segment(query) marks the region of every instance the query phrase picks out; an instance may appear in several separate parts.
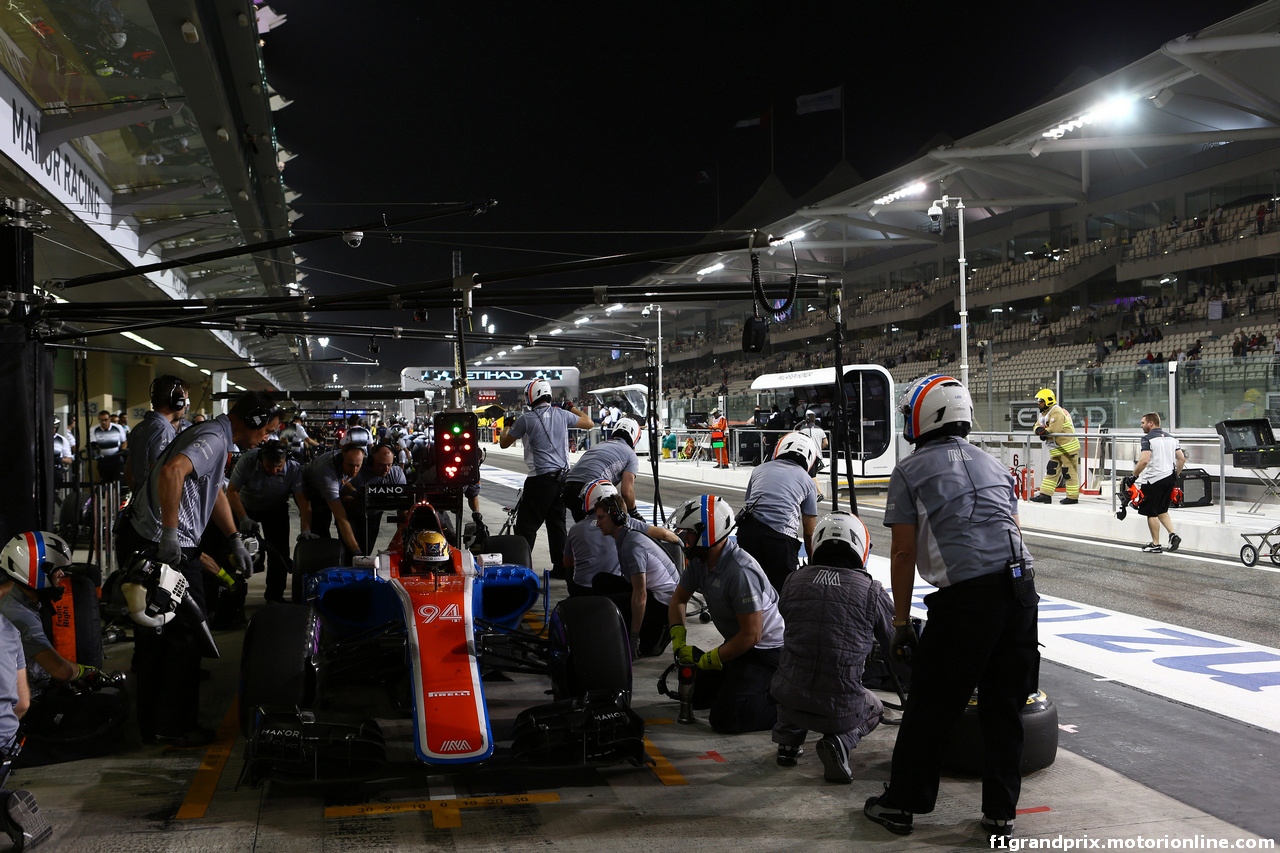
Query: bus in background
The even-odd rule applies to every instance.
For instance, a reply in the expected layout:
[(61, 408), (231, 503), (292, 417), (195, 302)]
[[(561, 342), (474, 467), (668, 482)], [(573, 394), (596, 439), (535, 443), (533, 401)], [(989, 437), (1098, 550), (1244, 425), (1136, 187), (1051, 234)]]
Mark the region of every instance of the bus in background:
[(612, 406), (617, 406), (621, 415), (635, 419), (641, 426), (641, 436), (635, 448), (637, 455), (646, 456), (649, 452), (649, 438), (647, 425), (648, 415), (648, 387), (643, 384), (629, 384), (629, 385), (609, 387), (588, 391), (594, 408), (593, 417), (597, 419)]
[[(899, 432), (896, 428), (894, 382), (888, 370), (877, 364), (844, 366), (844, 380), (848, 404), (847, 421), (849, 428), (838, 464), (841, 475), (861, 478), (884, 478), (890, 475), (899, 457)], [(836, 394), (834, 368), (823, 368), (761, 375), (752, 382), (751, 389), (757, 396), (758, 403), (764, 411), (776, 404), (780, 412), (786, 413), (794, 398), (797, 402), (795, 408), (802, 421), (807, 410), (815, 411), (819, 425), (830, 435), (834, 426), (833, 410)], [(844, 464), (844, 446), (849, 446), (854, 469), (849, 473)], [(827, 465), (831, 465), (831, 448), (822, 452)]]

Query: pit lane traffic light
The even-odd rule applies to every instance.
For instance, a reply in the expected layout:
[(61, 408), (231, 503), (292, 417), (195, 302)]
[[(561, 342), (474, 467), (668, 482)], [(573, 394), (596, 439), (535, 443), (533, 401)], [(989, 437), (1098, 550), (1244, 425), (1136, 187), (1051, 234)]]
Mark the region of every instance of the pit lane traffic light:
[(441, 412), (434, 415), (433, 420), (437, 450), (436, 456), (437, 482), (442, 486), (461, 486), (474, 485), (480, 483), (480, 469), (482, 457), (477, 414), (469, 412)]

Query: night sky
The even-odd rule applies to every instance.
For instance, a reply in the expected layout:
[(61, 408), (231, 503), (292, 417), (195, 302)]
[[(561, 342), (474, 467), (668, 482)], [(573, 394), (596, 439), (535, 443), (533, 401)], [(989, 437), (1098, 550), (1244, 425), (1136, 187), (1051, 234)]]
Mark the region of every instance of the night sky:
[[(482, 217), (449, 219), (396, 231), (402, 242), (372, 232), (355, 251), (335, 239), (303, 247), (310, 289), (326, 293), (451, 276), (451, 250), (460, 249), (466, 272), (490, 272), (581, 257), (692, 243), (743, 204), (770, 173), (771, 130), (773, 170), (794, 198), (810, 189), (842, 159), (840, 111), (797, 116), (795, 98), (844, 84), (845, 159), (865, 178), (875, 177), (940, 144), (939, 133), (957, 139), (1041, 102), (1079, 67), (1104, 75), (1156, 50), (1165, 41), (1215, 23), (1254, 4), (1250, 2), (900, 3), (871, 4), (719, 2), (616, 4), (425, 3), (418, 0), (269, 0), (289, 20), (263, 38), (267, 79), (292, 105), (275, 114), (279, 143), (298, 156), (284, 169), (285, 184), (299, 193), (297, 232), (413, 213), (433, 204), (495, 197), (500, 205)], [(384, 343), (380, 358), (387, 367), (451, 362), (446, 347)], [(530, 317), (494, 311), (501, 332), (523, 331), (543, 321), (534, 287), (555, 286), (552, 278), (530, 283)], [(644, 270), (630, 268), (594, 274), (594, 284), (627, 282)], [(387, 312), (357, 320), (409, 326), (408, 312)], [(772, 126), (735, 129), (734, 124), (769, 110)], [(428, 325), (446, 329), (450, 318), (436, 311)], [(334, 341), (363, 354), (367, 341)]]

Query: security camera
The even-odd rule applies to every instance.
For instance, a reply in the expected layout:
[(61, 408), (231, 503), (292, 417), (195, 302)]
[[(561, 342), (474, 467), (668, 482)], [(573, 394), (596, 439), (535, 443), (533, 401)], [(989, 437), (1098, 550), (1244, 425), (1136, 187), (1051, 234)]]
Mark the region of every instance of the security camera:
[(361, 245), (364, 235), (362, 231), (348, 231), (343, 234), (344, 243), (353, 248), (357, 248)]
[(642, 317), (649, 317), (651, 314), (651, 308), (646, 307), (641, 311)]
[(935, 203), (928, 209), (928, 214), (933, 222), (939, 222), (942, 216), (942, 209), (939, 205)]

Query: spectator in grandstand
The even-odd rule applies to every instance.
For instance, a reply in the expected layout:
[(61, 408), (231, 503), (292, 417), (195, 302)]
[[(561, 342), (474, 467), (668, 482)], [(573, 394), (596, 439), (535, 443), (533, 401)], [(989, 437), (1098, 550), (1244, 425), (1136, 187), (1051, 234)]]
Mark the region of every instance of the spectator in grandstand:
[(1256, 213), (1256, 234), (1260, 235), (1264, 233), (1266, 224), (1266, 219), (1268, 211), (1265, 203), (1259, 205), (1259, 207)]

